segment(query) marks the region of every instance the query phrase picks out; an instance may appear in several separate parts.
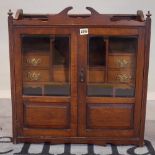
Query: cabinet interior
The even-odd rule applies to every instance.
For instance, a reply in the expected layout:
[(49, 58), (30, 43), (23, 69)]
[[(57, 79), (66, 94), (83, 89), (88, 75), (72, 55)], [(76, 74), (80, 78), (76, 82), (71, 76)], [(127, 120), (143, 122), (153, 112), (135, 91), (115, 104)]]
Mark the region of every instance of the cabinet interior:
[[(87, 95), (90, 96), (122, 97), (134, 97), (135, 87), (135, 70), (137, 46), (137, 37), (135, 36), (125, 37), (127, 36), (87, 36), (87, 48), (85, 51), (87, 54)], [(70, 96), (70, 36), (52, 35), (24, 35), (22, 38), (23, 71), (23, 95), (32, 95), (47, 96), (51, 95), (58, 96)]]
[(23, 36), (22, 39), (23, 49), (22, 47), (23, 63), (23, 94), (26, 95), (54, 95), (58, 96), (61, 95), (66, 96), (70, 95), (70, 36), (49, 35), (45, 36), (44, 35), (38, 36), (40, 35), (35, 35), (33, 36)]

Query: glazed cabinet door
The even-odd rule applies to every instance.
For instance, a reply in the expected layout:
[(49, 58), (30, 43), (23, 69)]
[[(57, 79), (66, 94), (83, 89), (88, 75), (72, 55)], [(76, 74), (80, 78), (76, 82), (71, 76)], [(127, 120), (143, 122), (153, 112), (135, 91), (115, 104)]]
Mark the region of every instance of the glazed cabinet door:
[(16, 36), (15, 43), (15, 51), (16, 59), (15, 66), (16, 82), (17, 108), (17, 120), (16, 125), (18, 125), (17, 132), (20, 137), (21, 135), (28, 136), (62, 136), (76, 136), (77, 132), (77, 93), (76, 86), (77, 82), (76, 69), (76, 52), (77, 48), (74, 46), (74, 42), (76, 42), (76, 37), (74, 31), (71, 29), (63, 28), (18, 28), (15, 35)]
[(138, 136), (140, 124), (141, 94), (143, 74), (143, 61), (144, 47), (142, 46), (144, 42), (143, 37), (143, 31), (137, 29), (101, 28), (88, 28), (88, 34), (84, 35), (79, 35), (79, 46), (78, 65), (78, 78), (79, 116), (79, 130), (78, 132), (80, 136), (99, 137), (114, 137), (118, 138), (123, 137), (133, 137)]

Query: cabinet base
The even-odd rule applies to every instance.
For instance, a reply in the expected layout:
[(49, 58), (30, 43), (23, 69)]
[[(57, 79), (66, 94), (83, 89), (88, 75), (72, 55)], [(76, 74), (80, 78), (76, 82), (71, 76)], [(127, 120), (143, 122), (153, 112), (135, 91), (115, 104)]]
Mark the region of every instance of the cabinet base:
[(59, 137), (55, 138), (51, 137), (16, 137), (18, 138), (13, 138), (13, 142), (14, 144), (19, 143), (29, 143), (27, 142), (34, 143), (39, 143), (48, 142), (52, 144), (62, 144), (66, 143), (79, 144), (94, 144), (103, 146), (108, 144), (121, 145), (135, 145), (142, 146), (144, 145), (144, 141), (142, 138), (142, 140), (138, 138), (130, 138), (120, 139), (122, 138), (116, 139), (104, 138), (88, 137)]

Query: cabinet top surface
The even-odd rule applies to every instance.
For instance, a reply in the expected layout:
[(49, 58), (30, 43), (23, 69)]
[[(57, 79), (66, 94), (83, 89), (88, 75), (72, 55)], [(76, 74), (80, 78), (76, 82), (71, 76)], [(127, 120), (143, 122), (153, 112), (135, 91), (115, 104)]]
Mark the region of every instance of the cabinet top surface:
[(137, 14), (101, 14), (97, 12), (97, 11), (90, 7), (87, 7), (85, 8), (91, 12), (90, 14), (68, 14), (68, 11), (72, 9), (72, 7), (67, 7), (59, 13), (57, 14), (29, 14), (23, 13), (23, 10), (21, 9), (17, 10), (15, 17), (13, 18), (12, 14), (13, 14), (10, 10), (9, 13), (9, 18), (13, 20), (13, 25), (22, 26), (27, 25), (25, 26), (38, 25), (42, 26), (40, 25), (47, 26), (45, 25), (54, 26), (145, 26), (146, 20), (148, 17), (149, 19), (151, 15), (148, 11), (147, 18), (145, 19), (143, 12), (140, 10), (137, 11)]

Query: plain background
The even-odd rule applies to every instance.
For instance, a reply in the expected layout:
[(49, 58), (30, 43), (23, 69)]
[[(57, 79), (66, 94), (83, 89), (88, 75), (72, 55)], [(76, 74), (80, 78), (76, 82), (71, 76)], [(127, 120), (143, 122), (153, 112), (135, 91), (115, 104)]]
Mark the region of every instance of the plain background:
[[(9, 51), (8, 34), (7, 13), (10, 8), (14, 13), (14, 16), (17, 9), (23, 9), (25, 14), (26, 13), (58, 13), (65, 8), (69, 6), (73, 6), (75, 8), (68, 13), (91, 13), (84, 8), (88, 6), (92, 7), (100, 13), (105, 14), (121, 13), (124, 14), (136, 14), (137, 10), (143, 10), (143, 11), (145, 15), (149, 9), (152, 15), (152, 31), (151, 36), (150, 59), (149, 76), (148, 81), (148, 100), (155, 100), (155, 51), (155, 0), (4, 0), (6, 1), (0, 0), (0, 98), (10, 98), (10, 83), (9, 60)], [(148, 106), (149, 115), (148, 118), (151, 119), (155, 119), (153, 108), (155, 109), (153, 102), (151, 102)]]

